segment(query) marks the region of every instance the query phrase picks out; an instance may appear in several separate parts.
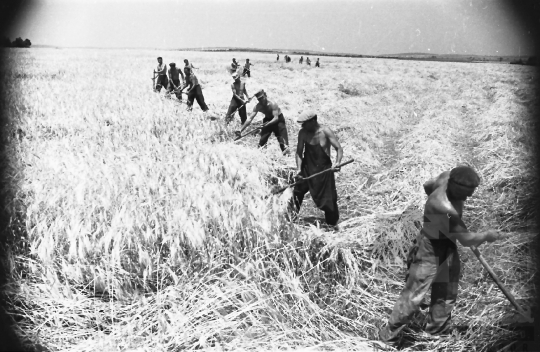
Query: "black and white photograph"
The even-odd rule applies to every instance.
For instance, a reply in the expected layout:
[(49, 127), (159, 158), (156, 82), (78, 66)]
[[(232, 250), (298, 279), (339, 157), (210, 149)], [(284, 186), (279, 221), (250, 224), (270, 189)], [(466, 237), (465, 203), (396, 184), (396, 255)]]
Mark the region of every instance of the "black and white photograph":
[(23, 0), (1, 3), (0, 94), (1, 125), (0, 222), (0, 351), (124, 351), (128, 352), (173, 351), (478, 351), (540, 351), (538, 284), (539, 147), (538, 143), (540, 3), (528, 0)]

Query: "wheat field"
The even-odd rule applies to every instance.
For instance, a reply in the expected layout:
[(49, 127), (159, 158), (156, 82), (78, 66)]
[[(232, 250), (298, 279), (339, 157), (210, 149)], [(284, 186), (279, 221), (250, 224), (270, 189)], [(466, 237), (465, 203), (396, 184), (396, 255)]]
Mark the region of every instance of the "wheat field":
[[(522, 306), (531, 307), (534, 295), (536, 229), (534, 219), (536, 176), (532, 111), (536, 108), (535, 69), (516, 65), (460, 63), (321, 57), (321, 68), (275, 61), (275, 54), (229, 52), (217, 53), (143, 50), (13, 49), (1, 51), (7, 64), (2, 69), (3, 106), (9, 118), (3, 131), (5, 175), (1, 191), (8, 196), (9, 229), (11, 236), (6, 248), (11, 280), (3, 292), (18, 333), (25, 345), (55, 351), (300, 350), (339, 350), (372, 351), (377, 329), (385, 323), (404, 283), (406, 254), (420, 228), (425, 200), (422, 184), (428, 179), (461, 164), (473, 165), (483, 182), (465, 207), (464, 220), (474, 232), (493, 227), (509, 235), (508, 239), (478, 248)], [(272, 197), (272, 187), (285, 185), (295, 164), (294, 155), (283, 156), (273, 135), (265, 149), (257, 149), (257, 135), (233, 143), (234, 133), (240, 126), (238, 115), (231, 125), (208, 119), (195, 102), (192, 113), (185, 110), (185, 105), (152, 91), (152, 75), (157, 55), (180, 66), (185, 57), (195, 65), (206, 101), (213, 114), (223, 117), (231, 100), (230, 79), (225, 68), (233, 56), (242, 64), (247, 57), (254, 65), (246, 84), (250, 96), (260, 87), (280, 106), (285, 117), (291, 146), (296, 146), (298, 112), (310, 107), (318, 112), (319, 121), (333, 128), (344, 149), (344, 160), (356, 159), (336, 176), (340, 213), (340, 232), (324, 226), (324, 216), (307, 195), (298, 221), (290, 222), (286, 209), (291, 191)], [(426, 313), (418, 313), (405, 333), (411, 340), (404, 350), (494, 351), (513, 348), (518, 332), (508, 326), (517, 314), (468, 248), (459, 247), (463, 272), (452, 322), (469, 328), (451, 341), (426, 340), (417, 333)]]

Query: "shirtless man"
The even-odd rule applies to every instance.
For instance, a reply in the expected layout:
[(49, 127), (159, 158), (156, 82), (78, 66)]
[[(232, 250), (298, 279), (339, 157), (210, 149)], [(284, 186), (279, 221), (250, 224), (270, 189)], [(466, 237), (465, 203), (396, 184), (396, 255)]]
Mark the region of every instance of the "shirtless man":
[(409, 270), (405, 286), (400, 296), (395, 304), (387, 325), (379, 331), (380, 340), (389, 345), (397, 345), (398, 335), (408, 322), (410, 318), (419, 308), (424, 297), (431, 287), (431, 300), (429, 314), (425, 330), (429, 334), (435, 335), (446, 334), (450, 329), (451, 312), (456, 302), (460, 269), (460, 263), (456, 240), (466, 247), (479, 246), (485, 242), (493, 242), (499, 239), (499, 235), (497, 231), (491, 229), (481, 233), (470, 233), (462, 220), (463, 209), (466, 198), (472, 196), (481, 179), (471, 167), (463, 166), (442, 173), (436, 178), (427, 181), (424, 185), (424, 190), (428, 196), (424, 212), (424, 225), (416, 240), (417, 244), (409, 251)]
[(241, 119), (241, 123), (244, 124), (247, 118), (246, 105), (244, 105), (252, 99), (247, 100), (248, 96), (249, 96), (246, 89), (245, 84), (240, 78), (237, 72), (231, 74), (234, 81), (231, 85), (231, 89), (233, 94), (230, 104), (229, 108), (225, 117), (226, 124), (232, 121), (234, 115), (233, 114), (239, 106), (243, 105), (238, 111)]
[(158, 64), (157, 68), (158, 69), (154, 70), (154, 74), (158, 73), (155, 89), (155, 91), (160, 92), (162, 87), (165, 87), (166, 90), (168, 86), (167, 71), (167, 67), (164, 63), (163, 65), (163, 61), (162, 57), (157, 57)]
[[(343, 150), (337, 138), (331, 129), (318, 123), (316, 112), (308, 110), (302, 113), (297, 120), (302, 126), (299, 132), (296, 154), (297, 174), (297, 179), (301, 180), (304, 178), (332, 167), (331, 156), (331, 146), (337, 151), (336, 159), (336, 166), (340, 163), (343, 156)], [(337, 193), (335, 183), (335, 177), (333, 172), (327, 172), (312, 179), (304, 181), (294, 187), (293, 194), (294, 209), (297, 214), (299, 211), (305, 194), (309, 191), (317, 207), (325, 212), (325, 219), (327, 224), (335, 226), (339, 219), (339, 212), (337, 204)]]
[(236, 131), (236, 135), (240, 136), (243, 130), (244, 130), (249, 126), (259, 111), (265, 115), (263, 121), (264, 124), (261, 130), (261, 135), (259, 143), (259, 147), (265, 146), (271, 134), (274, 133), (280, 145), (281, 150), (284, 154), (288, 154), (288, 136), (284, 117), (278, 105), (275, 103), (267, 99), (266, 93), (261, 88), (255, 95), (259, 103), (254, 108), (247, 121), (243, 125), (240, 131)]
[[(168, 92), (174, 91), (174, 92), (176, 96), (179, 100), (182, 100), (182, 93), (180, 89), (185, 83), (184, 75), (181, 70), (180, 70), (176, 67), (175, 63), (170, 63), (169, 65), (170, 67), (168, 71), (169, 79), (169, 85), (167, 89)], [(180, 83), (180, 75), (182, 78), (182, 86)]]

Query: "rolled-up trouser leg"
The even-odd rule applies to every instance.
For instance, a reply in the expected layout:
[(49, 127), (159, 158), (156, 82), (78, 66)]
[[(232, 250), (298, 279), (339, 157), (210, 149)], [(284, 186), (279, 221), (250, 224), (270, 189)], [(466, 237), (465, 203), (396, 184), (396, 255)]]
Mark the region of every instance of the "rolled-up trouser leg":
[(404, 288), (395, 304), (392, 312), (389, 318), (387, 327), (381, 331), (380, 337), (386, 341), (394, 341), (399, 333), (409, 321), (410, 317), (417, 311), (424, 297), (427, 293), (437, 273), (438, 265), (438, 259), (435, 254), (431, 242), (423, 236), (416, 254), (409, 270), (409, 276)]

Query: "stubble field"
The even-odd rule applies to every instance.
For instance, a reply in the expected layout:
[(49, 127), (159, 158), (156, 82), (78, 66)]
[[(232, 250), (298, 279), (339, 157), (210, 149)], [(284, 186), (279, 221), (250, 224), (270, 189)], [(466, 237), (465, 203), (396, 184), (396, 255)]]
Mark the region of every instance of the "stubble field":
[[(3, 106), (10, 119), (3, 131), (5, 176), (1, 188), (9, 200), (6, 210), (11, 217), (7, 260), (12, 281), (4, 290), (17, 330), (28, 346), (41, 346), (52, 351), (277, 350), (370, 350), (378, 328), (384, 324), (404, 283), (406, 254), (421, 224), (424, 201), (423, 182), (459, 164), (473, 165), (482, 179), (482, 184), (466, 206), (464, 220), (474, 232), (492, 227), (510, 235), (506, 240), (478, 248), (522, 306), (530, 307), (536, 294), (534, 286), (535, 207), (534, 122), (531, 115), (537, 101), (536, 74), (533, 68), (513, 65), (424, 62), (373, 59), (321, 58), (321, 69), (293, 63), (276, 62), (274, 54), (216, 53), (140, 50), (14, 49), (1, 51), (9, 65), (2, 68)], [(180, 66), (185, 57), (195, 65), (206, 101), (213, 113), (223, 116), (231, 99), (230, 78), (224, 68), (234, 56), (242, 64), (247, 57), (254, 65), (246, 88), (251, 95), (260, 87), (279, 104), (287, 121), (290, 143), (294, 150), (298, 128), (295, 119), (305, 107), (317, 110), (320, 122), (333, 128), (344, 148), (344, 160), (356, 159), (336, 176), (341, 216), (339, 233), (319, 223), (325, 217), (307, 196), (298, 222), (288, 222), (286, 202), (291, 193), (270, 197), (272, 187), (286, 183), (295, 156), (283, 157), (273, 136), (264, 150), (257, 149), (257, 135), (233, 142), (239, 119), (229, 126), (206, 118), (195, 103), (192, 113), (179, 103), (152, 92), (151, 79), (157, 55)], [(426, 312), (417, 313), (407, 335), (406, 350), (500, 350), (511, 344), (518, 334), (507, 327), (516, 313), (468, 248), (459, 247), (463, 265), (458, 300), (453, 315), (454, 324), (468, 328), (449, 342), (422, 338), (418, 332)]]

